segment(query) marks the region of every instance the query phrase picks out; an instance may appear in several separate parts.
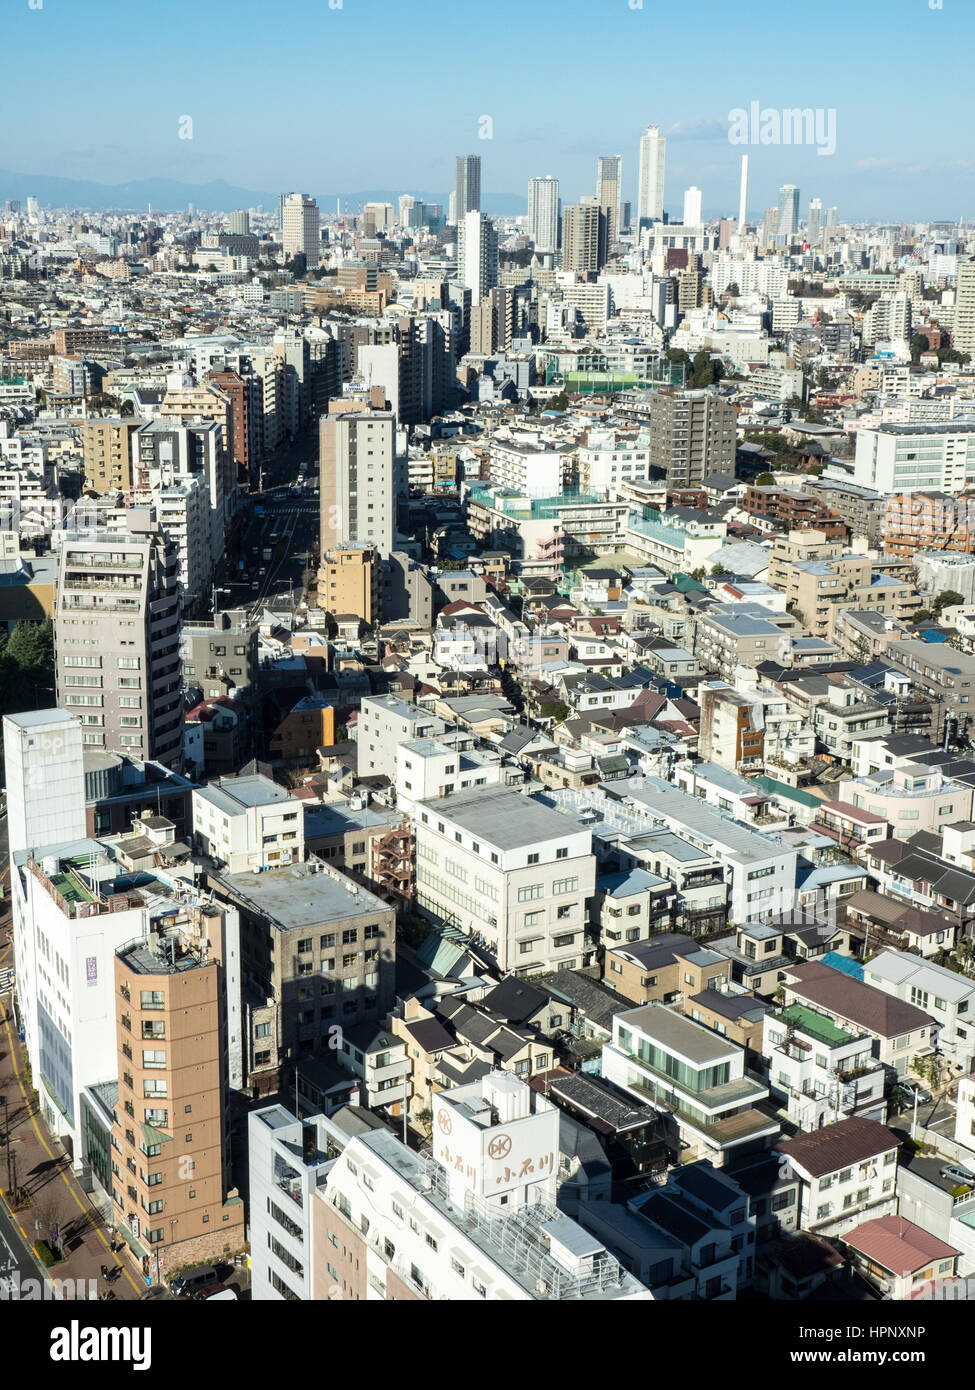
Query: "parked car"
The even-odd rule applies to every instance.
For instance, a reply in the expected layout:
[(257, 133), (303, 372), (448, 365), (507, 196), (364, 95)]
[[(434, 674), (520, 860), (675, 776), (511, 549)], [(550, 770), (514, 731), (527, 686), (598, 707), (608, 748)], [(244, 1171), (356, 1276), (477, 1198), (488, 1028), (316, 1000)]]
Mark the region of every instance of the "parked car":
[(183, 1296), (196, 1297), (206, 1289), (211, 1288), (220, 1282), (216, 1267), (212, 1265), (205, 1265), (190, 1270), (181, 1275), (176, 1276), (169, 1284), (171, 1292), (178, 1297)]
[(940, 1170), (941, 1177), (958, 1185), (975, 1185), (975, 1175), (963, 1167), (956, 1165), (947, 1165)]
[(221, 1283), (217, 1283), (201, 1290), (192, 1296), (197, 1301), (209, 1301), (213, 1299), (225, 1301), (236, 1300), (238, 1296), (236, 1289)]

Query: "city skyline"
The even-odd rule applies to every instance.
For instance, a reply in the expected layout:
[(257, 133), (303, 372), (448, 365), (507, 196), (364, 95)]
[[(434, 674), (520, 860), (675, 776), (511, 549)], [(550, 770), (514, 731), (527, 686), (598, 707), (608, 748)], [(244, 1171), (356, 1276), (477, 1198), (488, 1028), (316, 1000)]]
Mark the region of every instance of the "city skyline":
[[(729, 113), (759, 100), (763, 108), (836, 111), (837, 149), (827, 162), (814, 147), (757, 146), (750, 149), (754, 208), (761, 210), (784, 183), (792, 183), (859, 219), (953, 219), (975, 215), (975, 162), (968, 158), (964, 135), (964, 60), (974, 23), (958, 6), (936, 11), (918, 2), (891, 24), (889, 6), (870, 0), (854, 13), (832, 0), (820, 8), (824, 32), (834, 20), (851, 39), (870, 32), (872, 63), (856, 83), (828, 68), (784, 76), (761, 58), (802, 39), (803, 17), (777, 14), (775, 30), (750, 40), (760, 81), (717, 59), (724, 44), (739, 39), (736, 18), (707, 0), (699, 7), (712, 41), (696, 54), (693, 73), (678, 63), (658, 63), (650, 100), (642, 93), (645, 59), (679, 40), (681, 18), (620, 5), (616, 15), (571, 1), (559, 7), (560, 30), (574, 41), (559, 73), (569, 85), (596, 43), (613, 47), (617, 69), (611, 92), (582, 130), (566, 118), (540, 118), (528, 74), (544, 70), (544, 43), (552, 37), (551, 16), (502, 1), (497, 18), (516, 20), (521, 57), (496, 62), (508, 28), (471, 43), (466, 63), (436, 76), (439, 100), (411, 110), (411, 139), (406, 149), (388, 138), (382, 101), (360, 111), (355, 107), (355, 53), (374, 39), (375, 16), (352, 1), (335, 10), (296, 0), (292, 15), (329, 67), (328, 105), (311, 87), (293, 81), (291, 43), (252, 44), (247, 18), (262, 14), (254, 0), (242, 0), (240, 33), (222, 34), (225, 62), (200, 85), (189, 74), (177, 77), (162, 100), (146, 103), (142, 80), (145, 43), (150, 32), (156, 61), (182, 73), (180, 17), (192, 14), (185, 0), (176, 0), (168, 12), (174, 22), (157, 31), (134, 18), (123, 32), (97, 21), (110, 10), (103, 0), (92, 0), (82, 14), (27, 9), (6, 18), (6, 33), (25, 60), (6, 76), (7, 162), (23, 177), (72, 177), (115, 186), (146, 175), (200, 186), (219, 179), (255, 192), (301, 188), (325, 199), (366, 189), (435, 190), (446, 200), (458, 150), (482, 154), (484, 193), (517, 199), (510, 212), (524, 213), (528, 179), (550, 172), (560, 180), (564, 201), (592, 192), (595, 160), (608, 149), (623, 152), (622, 200), (637, 204), (638, 143), (648, 123), (659, 124), (668, 144), (666, 210), (677, 213), (683, 189), (692, 184), (705, 190), (704, 215), (734, 214), (741, 150), (729, 142)], [(452, 8), (433, 0), (420, 16), (383, 13), (383, 31), (400, 54), (404, 98), (411, 68)], [(936, 61), (943, 79), (936, 141), (928, 124), (908, 119), (896, 94), (926, 60)], [(331, 104), (355, 113), (355, 141), (279, 141), (278, 129), (327, 127)], [(77, 85), (78, 58), (111, 62), (113, 83)], [(38, 112), (29, 86), (35, 69), (47, 72), (54, 101)], [(65, 128), (90, 132), (84, 142), (65, 138)], [(121, 136), (117, 111), (129, 100), (131, 105)], [(390, 78), (389, 105), (400, 96), (396, 75)], [(267, 122), (267, 96), (274, 97), (276, 120)]]

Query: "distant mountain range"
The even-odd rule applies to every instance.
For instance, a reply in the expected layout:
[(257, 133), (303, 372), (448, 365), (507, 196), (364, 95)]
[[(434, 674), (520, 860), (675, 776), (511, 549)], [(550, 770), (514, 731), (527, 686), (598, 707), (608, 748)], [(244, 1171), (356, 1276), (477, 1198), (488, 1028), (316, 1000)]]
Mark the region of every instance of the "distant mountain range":
[[(263, 206), (268, 213), (276, 209), (279, 193), (240, 188), (219, 179), (202, 185), (171, 180), (149, 178), (111, 185), (93, 181), (13, 172), (0, 168), (0, 202), (18, 198), (24, 205), (29, 196), (36, 197), (41, 207), (89, 209), (93, 211), (145, 211), (149, 205), (161, 212), (185, 210), (191, 201), (199, 211), (226, 211)], [(378, 189), (315, 195), (323, 214), (335, 213), (337, 199), (341, 199), (341, 210), (354, 216), (360, 204), (370, 201), (391, 202), (394, 206), (405, 189), (395, 191)], [(483, 211), (493, 215), (523, 215), (528, 208), (525, 195), (495, 193), (482, 196)], [(417, 191), (413, 195), (422, 201), (441, 203), (446, 213), (449, 201), (448, 194)]]

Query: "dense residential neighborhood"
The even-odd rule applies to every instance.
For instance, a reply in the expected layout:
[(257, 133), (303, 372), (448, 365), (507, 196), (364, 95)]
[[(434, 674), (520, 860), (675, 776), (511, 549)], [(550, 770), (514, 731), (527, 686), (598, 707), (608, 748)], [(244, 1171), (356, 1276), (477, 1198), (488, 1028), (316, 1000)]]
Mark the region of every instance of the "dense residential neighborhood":
[(35, 1276), (57, 1300), (402, 1301), (917, 1303), (971, 1298), (975, 1271), (975, 222), (872, 217), (830, 204), (831, 176), (815, 158), (774, 194), (758, 153), (724, 152), (737, 197), (686, 187), (682, 131), (654, 123), (626, 134), (629, 153), (598, 156), (574, 204), (554, 177), (531, 176), (526, 197), (488, 193), (505, 175), (500, 141), (451, 159), (452, 191), (344, 199), (291, 191), (270, 197), (212, 183), (207, 203), (124, 205), (23, 195), (0, 198), (0, 1296), (11, 1300)]

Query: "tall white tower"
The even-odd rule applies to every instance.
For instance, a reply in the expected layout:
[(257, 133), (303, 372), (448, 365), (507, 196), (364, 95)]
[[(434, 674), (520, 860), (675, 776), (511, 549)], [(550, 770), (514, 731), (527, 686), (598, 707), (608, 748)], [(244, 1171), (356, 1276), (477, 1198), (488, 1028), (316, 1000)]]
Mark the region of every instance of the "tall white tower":
[(695, 186), (691, 186), (684, 192), (683, 211), (683, 224), (689, 226), (700, 226), (702, 219), (702, 194), (700, 189)]
[(67, 710), (55, 708), (6, 716), (3, 721), (4, 748), (8, 797), (8, 838), (10, 855), (26, 850), (34, 850), (86, 838), (85, 791), (81, 719)]
[(457, 276), (461, 283), (471, 289), (471, 307), (478, 305), (488, 292), (499, 283), (499, 248), (497, 231), (492, 222), (481, 212), (469, 211), (460, 219), (458, 227)]
[(744, 154), (741, 161), (741, 176), (738, 221), (738, 231), (741, 235), (744, 231), (747, 215), (749, 156)]
[(306, 194), (292, 193), (285, 198), (282, 208), (282, 242), (285, 255), (290, 258), (303, 253), (308, 268), (317, 268), (320, 257), (320, 220), (317, 202)]
[(651, 125), (641, 139), (639, 159), (638, 219), (640, 228), (663, 219), (666, 146), (666, 138), (661, 134), (659, 126)]
[(528, 181), (528, 234), (537, 252), (544, 254), (554, 253), (558, 248), (559, 208), (559, 181), (551, 176), (544, 178), (533, 178)]

